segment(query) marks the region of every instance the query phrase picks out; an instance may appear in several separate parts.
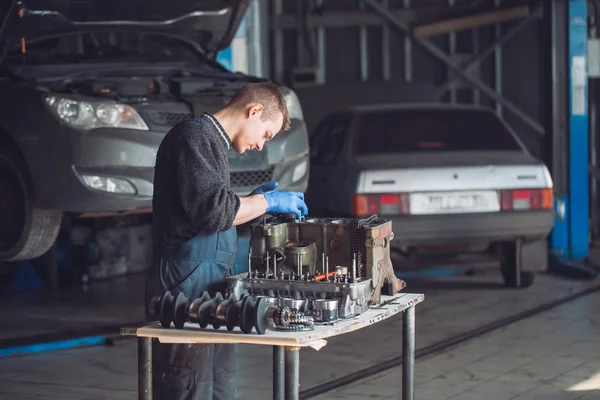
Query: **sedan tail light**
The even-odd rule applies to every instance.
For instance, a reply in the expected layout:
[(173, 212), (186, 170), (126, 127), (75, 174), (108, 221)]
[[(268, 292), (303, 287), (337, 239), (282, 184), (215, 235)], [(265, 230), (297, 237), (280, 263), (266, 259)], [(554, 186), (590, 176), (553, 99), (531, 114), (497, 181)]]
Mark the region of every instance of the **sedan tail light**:
[(390, 215), (406, 215), (410, 213), (409, 200), (408, 194), (369, 194), (367, 195), (354, 195), (354, 214), (357, 216), (364, 216), (373, 214)]
[[(365, 216), (373, 214), (388, 215), (410, 215), (410, 201), (409, 194), (405, 193), (385, 193), (383, 194), (366, 194), (354, 195), (353, 201), (354, 205), (354, 214), (357, 216)], [(554, 205), (554, 198), (553, 189), (517, 189), (513, 190), (500, 190), (501, 202), (501, 211), (534, 210), (552, 209)]]
[(518, 189), (514, 190), (501, 190), (502, 211), (539, 209), (552, 209), (554, 202), (554, 195), (552, 189)]

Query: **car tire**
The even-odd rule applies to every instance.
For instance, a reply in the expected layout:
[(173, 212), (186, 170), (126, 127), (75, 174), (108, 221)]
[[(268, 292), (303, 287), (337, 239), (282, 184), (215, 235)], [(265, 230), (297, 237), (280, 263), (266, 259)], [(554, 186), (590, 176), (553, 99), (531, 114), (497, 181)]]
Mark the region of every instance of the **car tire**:
[(535, 275), (532, 271), (520, 271), (520, 275), (519, 284), (517, 281), (517, 248), (518, 244), (515, 242), (509, 242), (507, 243), (503, 243), (497, 247), (498, 251), (498, 258), (500, 262), (500, 266), (503, 279), (505, 286), (511, 288), (528, 288), (533, 284)]
[(33, 191), (27, 168), (24, 161), (19, 152), (13, 145), (2, 142), (0, 149), (0, 222), (0, 261), (17, 261), (34, 259), (46, 253), (55, 242), (61, 226), (62, 212), (58, 210), (41, 209), (34, 206), (34, 200)]

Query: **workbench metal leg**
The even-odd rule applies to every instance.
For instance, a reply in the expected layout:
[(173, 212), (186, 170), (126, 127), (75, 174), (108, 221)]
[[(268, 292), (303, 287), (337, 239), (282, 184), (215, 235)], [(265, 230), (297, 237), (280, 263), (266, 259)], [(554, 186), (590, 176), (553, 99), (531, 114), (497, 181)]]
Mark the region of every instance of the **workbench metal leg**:
[(415, 352), (415, 307), (413, 306), (405, 310), (403, 314), (403, 323), (402, 346), (403, 355), (402, 376), (402, 400), (414, 400), (414, 374)]
[(152, 400), (152, 338), (140, 337), (138, 340), (138, 398), (141, 400)]
[(285, 384), (284, 366), (285, 366), (284, 350), (285, 350), (283, 346), (273, 346), (273, 400), (284, 400)]
[(285, 347), (285, 384), (286, 388), (285, 392), (285, 400), (299, 400), (299, 390), (300, 386), (299, 381), (299, 357), (300, 347)]

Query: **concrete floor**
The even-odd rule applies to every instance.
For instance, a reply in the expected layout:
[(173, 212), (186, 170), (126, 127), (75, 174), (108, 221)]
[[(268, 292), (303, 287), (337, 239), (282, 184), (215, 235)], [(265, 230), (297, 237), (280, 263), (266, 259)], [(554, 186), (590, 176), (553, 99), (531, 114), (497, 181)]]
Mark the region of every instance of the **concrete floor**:
[[(600, 291), (503, 328), (438, 354), (418, 360), (415, 375), (415, 398), (421, 400), (440, 400), (444, 399), (467, 400), (571, 400), (580, 399), (587, 400), (600, 399)], [(348, 399), (399, 399), (401, 379), (401, 368), (394, 368), (377, 375), (314, 398), (320, 400)]]
[[(424, 399), (570, 399), (600, 399), (600, 376), (591, 387), (576, 390), (591, 376), (600, 373), (600, 291), (487, 334), (440, 353), (418, 359), (416, 365), (416, 399)], [(525, 290), (504, 289), (497, 274), (468, 277), (442, 277), (408, 281), (407, 292), (425, 293), (425, 302), (416, 307), (417, 349), (422, 349), (495, 321), (590, 288), (600, 287), (600, 281), (573, 281), (541, 274), (532, 287)], [(137, 386), (136, 341), (126, 340), (114, 345), (66, 350), (0, 359), (0, 399), (135, 399)], [(80, 329), (94, 325), (125, 325), (142, 319), (141, 301), (143, 290), (143, 276), (133, 276), (94, 285), (87, 291), (72, 290), (58, 295), (22, 296), (0, 300), (0, 312), (7, 324), (3, 324), (2, 337), (55, 332), (64, 329)], [(401, 354), (401, 318), (397, 317), (359, 331), (330, 339), (328, 345), (319, 351), (304, 349), (301, 353), (301, 391), (394, 357)], [(271, 348), (242, 345), (239, 349), (239, 362), (243, 371), (239, 384), (242, 397), (252, 399), (266, 399), (271, 397)], [(399, 398), (401, 370), (395, 368), (316, 397), (320, 399), (368, 399)]]

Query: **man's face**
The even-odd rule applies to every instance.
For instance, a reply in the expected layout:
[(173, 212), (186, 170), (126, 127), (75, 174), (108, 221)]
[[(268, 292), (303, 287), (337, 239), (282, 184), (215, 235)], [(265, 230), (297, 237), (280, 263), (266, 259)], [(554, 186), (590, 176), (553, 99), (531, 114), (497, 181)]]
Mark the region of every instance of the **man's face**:
[(283, 115), (278, 113), (277, 117), (269, 120), (261, 120), (262, 112), (262, 105), (252, 105), (247, 108), (245, 118), (242, 129), (242, 134), (239, 139), (234, 144), (235, 151), (241, 154), (248, 150), (262, 150), (265, 142), (272, 139), (279, 131), (283, 122)]

